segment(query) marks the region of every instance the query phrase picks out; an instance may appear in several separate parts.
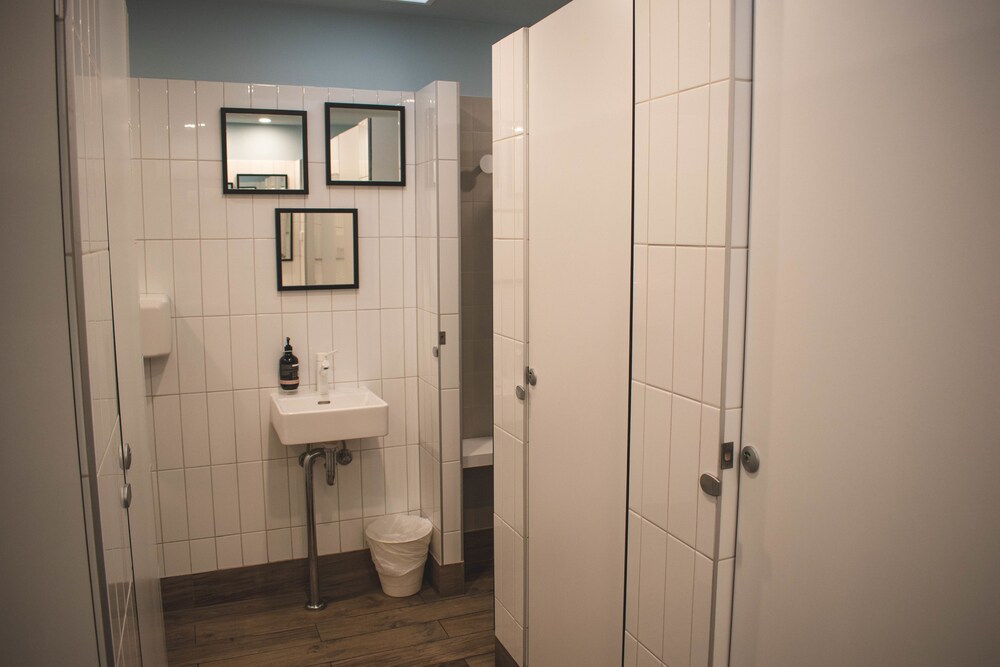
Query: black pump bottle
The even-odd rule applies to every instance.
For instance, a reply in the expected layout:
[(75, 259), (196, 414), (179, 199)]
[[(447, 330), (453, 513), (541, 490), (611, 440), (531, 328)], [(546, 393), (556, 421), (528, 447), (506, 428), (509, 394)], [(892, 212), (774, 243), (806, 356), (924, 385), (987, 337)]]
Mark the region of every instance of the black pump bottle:
[(286, 338), (286, 343), (284, 347), (284, 355), (280, 358), (279, 365), (279, 381), (281, 389), (287, 391), (293, 391), (297, 389), (299, 385), (299, 364), (298, 359), (292, 352), (292, 347), (290, 343), (290, 338)]

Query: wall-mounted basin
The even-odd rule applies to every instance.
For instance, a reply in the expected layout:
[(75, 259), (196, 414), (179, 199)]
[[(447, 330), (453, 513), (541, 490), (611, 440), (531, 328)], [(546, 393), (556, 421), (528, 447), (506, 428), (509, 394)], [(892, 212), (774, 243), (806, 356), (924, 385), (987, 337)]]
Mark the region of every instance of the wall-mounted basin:
[(325, 397), (315, 392), (272, 395), (270, 412), (272, 425), (282, 444), (289, 446), (383, 436), (388, 433), (388, 404), (365, 387), (332, 390)]

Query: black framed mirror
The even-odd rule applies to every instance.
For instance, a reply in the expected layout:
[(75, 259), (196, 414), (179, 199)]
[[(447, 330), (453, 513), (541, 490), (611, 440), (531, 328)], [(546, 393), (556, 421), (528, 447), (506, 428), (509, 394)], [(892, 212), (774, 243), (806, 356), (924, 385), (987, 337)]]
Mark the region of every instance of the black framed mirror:
[(358, 209), (329, 209), (277, 208), (275, 212), (277, 287), (279, 291), (335, 289), (357, 289), (359, 282), (358, 253)]
[(405, 108), (401, 106), (337, 103), (327, 103), (325, 107), (326, 143), (326, 173), (328, 185), (377, 186), (405, 186)]
[(221, 108), (223, 194), (308, 194), (308, 169), (306, 112), (297, 110), (252, 109), (243, 108)]

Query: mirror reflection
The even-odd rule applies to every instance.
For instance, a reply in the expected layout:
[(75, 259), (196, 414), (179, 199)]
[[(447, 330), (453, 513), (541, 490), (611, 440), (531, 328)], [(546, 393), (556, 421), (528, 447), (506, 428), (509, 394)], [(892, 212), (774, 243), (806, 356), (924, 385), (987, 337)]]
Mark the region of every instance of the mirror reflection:
[(326, 103), (327, 162), (327, 181), (329, 185), (405, 185), (404, 107), (398, 106)]
[(276, 244), (278, 287), (279, 291), (317, 289), (346, 289), (358, 287), (358, 270), (357, 209), (276, 209)]
[(298, 193), (307, 194), (306, 116), (304, 111), (288, 111), (222, 108), (223, 144), (223, 173), (225, 194)]

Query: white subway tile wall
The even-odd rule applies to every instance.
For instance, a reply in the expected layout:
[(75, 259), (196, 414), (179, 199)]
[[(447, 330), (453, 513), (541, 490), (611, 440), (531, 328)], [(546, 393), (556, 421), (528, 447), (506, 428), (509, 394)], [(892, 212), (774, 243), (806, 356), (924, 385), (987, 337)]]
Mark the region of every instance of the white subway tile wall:
[(525, 272), (524, 251), (526, 240), (526, 147), (528, 139), (526, 96), (527, 48), (528, 29), (522, 29), (493, 45), (493, 118), (492, 129), (494, 165), (493, 188), (493, 377), (495, 625), (498, 640), (519, 665), (525, 664), (527, 620), (525, 605), (525, 576), (527, 540), (524, 497), (525, 483), (524, 403), (515, 397), (515, 387), (520, 384), (524, 366), (525, 326)]
[[(414, 93), (397, 91), (358, 91), (295, 86), (143, 79), (132, 80), (133, 122), (139, 129), (132, 151), (145, 176), (137, 180), (136, 195), (142, 201), (139, 241), (142, 292), (169, 294), (174, 308), (175, 346), (169, 357), (147, 361), (148, 392), (157, 456), (154, 480), (158, 487), (158, 528), (164, 577), (305, 557), (304, 483), (297, 459), (302, 447), (287, 448), (279, 443), (269, 423), (269, 398), (277, 386), (276, 367), (284, 337), (290, 336), (301, 364), (304, 389), (314, 384), (310, 361), (317, 352), (335, 349), (335, 385), (367, 386), (390, 404), (389, 436), (348, 443), (357, 454), (352, 465), (339, 468), (337, 485), (331, 488), (317, 475), (317, 511), (320, 554), (363, 548), (361, 518), (421, 511), (420, 492), (417, 364), (406, 361), (416, 355), (416, 206), (415, 151), (407, 150), (409, 183), (403, 188), (329, 187), (325, 185), (323, 104), (328, 101), (377, 101), (408, 106), (406, 145), (414, 146)], [(309, 110), (308, 137), (311, 193), (306, 197), (263, 196), (223, 197), (221, 179), (219, 110), (222, 105)], [(354, 291), (325, 291), (302, 294), (278, 293), (275, 282), (273, 212), (278, 206), (351, 207), (359, 208), (361, 289)]]
[[(727, 666), (738, 475), (735, 469), (720, 471), (720, 444), (732, 441), (739, 452), (749, 176), (750, 20), (753, 0), (636, 0), (635, 217), (632, 409), (625, 652), (625, 665), (685, 667)], [(709, 497), (698, 488), (702, 471), (720, 476), (724, 485), (722, 498)]]

